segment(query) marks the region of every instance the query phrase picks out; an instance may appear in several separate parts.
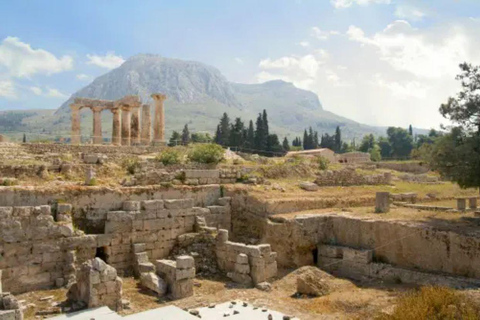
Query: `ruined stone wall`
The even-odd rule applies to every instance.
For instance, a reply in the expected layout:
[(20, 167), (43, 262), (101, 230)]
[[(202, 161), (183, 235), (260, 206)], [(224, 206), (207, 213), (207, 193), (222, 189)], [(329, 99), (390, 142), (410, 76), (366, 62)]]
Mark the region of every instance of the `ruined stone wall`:
[(65, 153), (100, 153), (112, 155), (119, 154), (128, 154), (137, 155), (141, 154), (159, 152), (166, 147), (160, 146), (125, 146), (103, 145), (78, 145), (62, 144), (48, 143), (44, 144), (36, 143), (27, 143), (20, 145), (24, 148), (27, 149), (29, 153), (37, 154), (54, 153), (64, 154)]
[(341, 170), (330, 171), (332, 170), (321, 171), (314, 183), (320, 186), (342, 186), (365, 185), (386, 185), (391, 183), (391, 175), (390, 173), (371, 175), (365, 175), (361, 174), (350, 168), (345, 169)]
[(377, 162), (376, 164), (377, 168), (384, 169), (388, 169), (403, 172), (405, 172), (417, 174), (422, 174), (426, 173), (430, 171), (430, 169), (427, 164), (419, 161), (397, 162), (390, 162), (384, 161), (386, 162)]
[(229, 184), (234, 183), (244, 175), (249, 170), (244, 170), (240, 168), (202, 169), (190, 169), (180, 168), (175, 170), (168, 168), (144, 170), (136, 174), (130, 183), (133, 185), (153, 185), (161, 183), (171, 183), (177, 185), (181, 185), (181, 184), (193, 186), (215, 184)]
[(450, 231), (441, 231), (426, 224), (356, 218), (331, 214), (333, 215), (300, 216), (295, 219), (278, 222), (268, 222), (262, 242), (270, 243), (278, 255), (277, 262), (283, 267), (297, 267), (313, 263), (316, 246), (320, 243), (333, 244), (355, 248), (369, 249), (373, 250), (373, 259), (404, 268), (417, 269), (432, 272), (440, 272), (467, 277), (480, 278), (480, 238), (473, 235), (465, 235)]
[(28, 187), (0, 187), (0, 206), (28, 206), (47, 205), (59, 202), (66, 202), (72, 204), (74, 208), (86, 208), (87, 210), (104, 210), (105, 214), (107, 211), (122, 208), (123, 201), (132, 200), (170, 199), (193, 198), (196, 206), (205, 206), (214, 204), (220, 196), (221, 192), (220, 186), (210, 185), (209, 186), (187, 187), (180, 186), (166, 187), (161, 186), (112, 188), (104, 187), (90, 187), (76, 186), (69, 188), (50, 188), (46, 189), (38, 188), (33, 189)]
[(150, 261), (167, 258), (174, 247), (179, 236), (194, 231), (195, 216), (203, 216), (209, 225), (230, 229), (230, 204), (219, 200), (219, 205), (208, 206), (203, 208), (194, 206), (194, 199), (174, 199), (167, 200), (127, 201), (123, 203), (123, 211), (111, 211), (107, 213), (105, 225), (105, 234), (110, 237), (104, 244), (104, 250), (106, 254), (106, 262), (119, 270), (129, 273), (134, 264), (133, 244), (144, 244), (146, 252)]

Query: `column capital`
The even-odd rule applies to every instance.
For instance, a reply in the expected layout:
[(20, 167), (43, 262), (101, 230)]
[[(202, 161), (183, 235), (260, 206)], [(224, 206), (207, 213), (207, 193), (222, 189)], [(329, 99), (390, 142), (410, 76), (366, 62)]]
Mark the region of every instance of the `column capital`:
[(167, 96), (164, 94), (155, 93), (150, 96), (155, 100), (163, 101), (167, 99)]
[(100, 112), (104, 110), (104, 108), (100, 106), (91, 106), (90, 109), (93, 110), (91, 111), (95, 113)]
[(118, 108), (112, 108), (109, 110), (113, 113), (111, 114), (117, 114), (121, 111), (120, 107), (116, 107)]
[(120, 108), (122, 111), (126, 111), (128, 112), (132, 110), (132, 106), (130, 105), (124, 104), (120, 104)]
[(72, 111), (76, 111), (80, 110), (83, 106), (82, 104), (73, 103), (69, 105), (69, 106)]

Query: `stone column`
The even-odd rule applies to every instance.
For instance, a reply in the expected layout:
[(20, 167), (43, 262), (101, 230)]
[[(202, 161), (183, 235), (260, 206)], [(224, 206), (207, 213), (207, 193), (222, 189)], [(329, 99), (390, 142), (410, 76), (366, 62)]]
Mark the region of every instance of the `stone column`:
[(96, 144), (103, 144), (102, 131), (101, 116), (101, 112), (104, 108), (96, 106), (98, 107), (91, 107), (91, 109), (93, 113), (93, 143)]
[(120, 145), (121, 143), (121, 112), (120, 108), (111, 109), (111, 110), (113, 114), (112, 131), (112, 144), (116, 145)]
[(124, 145), (129, 146), (131, 142), (131, 107), (127, 105), (123, 105), (122, 108), (122, 145)]
[(165, 139), (164, 106), (164, 100), (166, 100), (166, 95), (160, 94), (152, 94), (152, 98), (154, 99), (155, 103), (154, 128), (154, 143), (158, 145), (165, 144)]
[(466, 209), (466, 198), (457, 198), (457, 210), (461, 211), (465, 211)]
[(140, 142), (140, 108), (138, 107), (134, 107), (132, 108), (131, 119), (131, 141), (132, 145), (138, 145)]
[(81, 140), (80, 118), (80, 113), (81, 105), (73, 104), (70, 105), (71, 111), (71, 144), (80, 144)]
[(141, 131), (141, 144), (145, 145), (149, 145), (151, 141), (151, 112), (150, 105), (146, 104), (142, 106), (142, 110)]
[(477, 199), (476, 197), (472, 197), (470, 198), (469, 199), (469, 205), (470, 209), (477, 209)]
[(390, 209), (390, 193), (388, 192), (377, 192), (376, 194), (375, 209), (375, 213), (388, 213)]

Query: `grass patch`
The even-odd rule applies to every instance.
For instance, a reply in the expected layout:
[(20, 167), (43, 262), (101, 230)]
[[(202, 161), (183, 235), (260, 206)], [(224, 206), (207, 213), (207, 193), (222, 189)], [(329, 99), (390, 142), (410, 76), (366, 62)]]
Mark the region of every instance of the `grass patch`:
[(452, 289), (439, 287), (422, 287), (420, 290), (408, 293), (404, 297), (400, 298), (392, 314), (388, 315), (381, 315), (376, 318), (378, 320), (425, 320), (436, 319), (434, 320), (466, 319), (470, 320), (479, 319), (480, 306), (476, 304), (464, 295)]

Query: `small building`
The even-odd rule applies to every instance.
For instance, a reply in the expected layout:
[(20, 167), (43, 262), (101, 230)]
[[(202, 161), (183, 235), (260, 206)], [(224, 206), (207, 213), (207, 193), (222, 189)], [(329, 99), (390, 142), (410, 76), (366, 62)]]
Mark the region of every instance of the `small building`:
[(316, 149), (297, 151), (291, 151), (286, 154), (286, 157), (300, 156), (313, 157), (317, 156), (321, 156), (327, 159), (331, 163), (335, 163), (337, 162), (334, 151), (330, 149), (326, 148), (319, 148), (321, 149)]
[(339, 154), (335, 154), (336, 160), (336, 162), (346, 164), (353, 164), (360, 163), (371, 162), (370, 154), (369, 153), (361, 152), (347, 152), (349, 153)]

